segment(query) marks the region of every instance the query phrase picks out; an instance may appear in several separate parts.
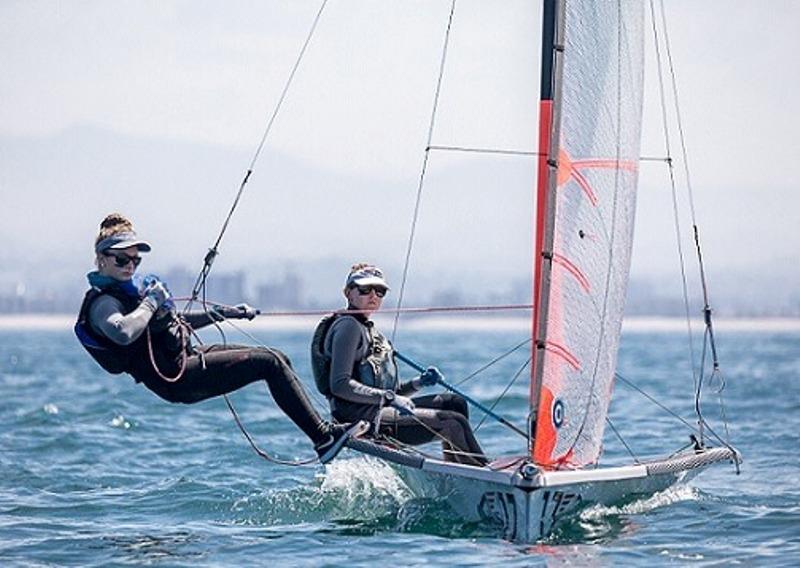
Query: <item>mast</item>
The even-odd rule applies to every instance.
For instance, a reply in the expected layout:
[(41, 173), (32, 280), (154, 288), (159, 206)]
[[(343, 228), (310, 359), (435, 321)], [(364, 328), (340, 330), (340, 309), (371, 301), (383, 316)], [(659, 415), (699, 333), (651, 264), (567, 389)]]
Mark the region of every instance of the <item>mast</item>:
[(555, 204), (553, 197), (557, 183), (557, 160), (558, 152), (562, 56), (563, 52), (564, 0), (543, 0), (539, 130), (539, 151), (535, 226), (536, 228), (533, 263), (534, 273), (532, 331), (532, 355), (530, 393), (529, 438), (529, 453), (533, 454), (533, 437), (535, 433), (543, 373), (543, 353), (546, 330), (553, 241)]

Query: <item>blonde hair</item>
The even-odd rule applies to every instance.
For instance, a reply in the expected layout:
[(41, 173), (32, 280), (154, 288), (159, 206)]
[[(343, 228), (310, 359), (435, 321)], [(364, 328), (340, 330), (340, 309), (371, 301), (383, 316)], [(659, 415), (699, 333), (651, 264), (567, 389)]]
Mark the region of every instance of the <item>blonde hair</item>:
[(95, 241), (96, 246), (102, 240), (119, 233), (130, 232), (134, 232), (134, 228), (132, 222), (120, 213), (112, 213), (107, 215), (100, 224), (100, 229)]

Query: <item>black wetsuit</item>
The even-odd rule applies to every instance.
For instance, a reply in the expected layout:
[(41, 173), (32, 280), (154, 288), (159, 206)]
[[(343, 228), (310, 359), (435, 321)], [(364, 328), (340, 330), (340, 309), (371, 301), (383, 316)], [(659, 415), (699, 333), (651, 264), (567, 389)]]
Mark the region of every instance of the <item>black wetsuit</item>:
[[(87, 350), (109, 372), (127, 372), (161, 398), (170, 402), (191, 404), (231, 392), (256, 381), (265, 381), (277, 405), (317, 445), (329, 438), (329, 423), (323, 421), (310, 402), (286, 355), (276, 349), (233, 345), (192, 346), (187, 334), (180, 334), (181, 322), (173, 312), (155, 313), (152, 305), (124, 288), (112, 285), (101, 288), (94, 288), (88, 292), (82, 306), (75, 332)], [(194, 313), (185, 318), (197, 328), (213, 323), (214, 318), (204, 313)], [(178, 376), (185, 356), (185, 367), (179, 379), (173, 382), (163, 379)], [(139, 319), (125, 330), (125, 325)], [(150, 357), (149, 341), (154, 356)], [(110, 339), (109, 335), (115, 335), (116, 342)]]
[(458, 395), (447, 393), (412, 398), (416, 408), (412, 415), (403, 415), (395, 408), (383, 406), (385, 390), (389, 390), (406, 397), (418, 391), (413, 380), (399, 383), (391, 344), (375, 329), (372, 322), (360, 315), (347, 315), (338, 317), (329, 330), (324, 342), (324, 351), (331, 357), (330, 372), (331, 409), (335, 420), (346, 422), (363, 419), (379, 424), (379, 432), (407, 444), (417, 445), (441, 439), (445, 460), (474, 465), (485, 465), (486, 459), (469, 423), (467, 402)]

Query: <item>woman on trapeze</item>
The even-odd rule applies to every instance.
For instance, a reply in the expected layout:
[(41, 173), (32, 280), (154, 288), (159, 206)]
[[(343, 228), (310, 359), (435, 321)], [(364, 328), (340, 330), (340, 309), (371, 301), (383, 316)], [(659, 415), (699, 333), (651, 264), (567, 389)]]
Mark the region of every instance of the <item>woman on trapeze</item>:
[(246, 304), (178, 315), (166, 285), (154, 276), (145, 277), (142, 287), (134, 284), (133, 277), (142, 259), (140, 254), (151, 250), (150, 244), (138, 238), (130, 221), (118, 213), (107, 216), (101, 223), (94, 247), (96, 270), (87, 275), (90, 287), (84, 298), (75, 328), (79, 340), (94, 359), (107, 371), (114, 374), (127, 373), (167, 402), (191, 404), (232, 392), (255, 381), (265, 381), (276, 403), (312, 442), (320, 461), (326, 463), (334, 458), (350, 436), (364, 434), (369, 427), (367, 423), (358, 421), (335, 425), (322, 419), (311, 404), (286, 355), (276, 349), (235, 345), (191, 345), (190, 332), (226, 318), (254, 318), (257, 312)]
[(368, 421), (373, 425), (373, 431), (405, 444), (418, 445), (441, 439), (445, 461), (484, 467), (487, 460), (470, 426), (466, 401), (458, 395), (446, 393), (409, 398), (421, 388), (436, 384), (441, 377), (439, 370), (432, 366), (419, 376), (409, 381), (399, 382), (392, 344), (375, 327), (369, 317), (379, 310), (389, 287), (381, 270), (369, 264), (354, 264), (347, 276), (343, 292), (350, 312), (335, 314), (323, 320), (318, 327), (312, 343), (312, 363), (318, 386), (328, 397), (334, 419), (341, 422)]

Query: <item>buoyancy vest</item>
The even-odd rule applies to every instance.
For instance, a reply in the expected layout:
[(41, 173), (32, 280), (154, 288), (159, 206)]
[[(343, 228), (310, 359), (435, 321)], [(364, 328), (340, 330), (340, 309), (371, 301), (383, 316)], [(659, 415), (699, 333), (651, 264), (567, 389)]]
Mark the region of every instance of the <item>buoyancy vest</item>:
[(329, 379), (330, 375), (331, 357), (324, 350), (325, 339), (330, 328), (339, 314), (333, 313), (323, 317), (315, 328), (310, 347), (312, 370), (316, 386), (319, 392), (329, 399), (332, 396)]
[(394, 355), (394, 351), (390, 342), (385, 336), (375, 329), (371, 321), (364, 325), (368, 339), (368, 353), (366, 357), (356, 364), (355, 378), (364, 384), (377, 388), (394, 391), (398, 389), (398, 371)]
[(318, 391), (328, 398), (332, 397), (330, 381), (331, 355), (324, 349), (327, 335), (337, 318), (344, 317), (349, 317), (359, 322), (362, 335), (362, 345), (366, 344), (366, 355), (355, 362), (352, 374), (354, 379), (368, 386), (389, 390), (396, 390), (398, 386), (397, 370), (393, 348), (388, 339), (375, 329), (373, 323), (356, 317), (345, 314), (334, 313), (322, 318), (315, 329), (311, 344), (312, 371)]
[[(91, 325), (89, 317), (92, 304), (102, 295), (111, 295), (123, 305), (123, 314), (128, 314), (137, 308), (141, 302), (141, 298), (132, 295), (117, 286), (93, 287), (87, 291), (83, 300), (74, 329), (76, 335), (81, 344), (103, 369), (112, 374), (128, 373), (138, 380), (147, 380), (159, 375), (159, 371), (174, 374), (180, 367), (180, 358), (189, 348), (187, 336), (181, 332), (181, 326), (185, 325), (171, 310), (165, 310), (162, 314), (154, 315), (148, 325), (148, 333), (144, 333), (129, 345), (119, 345), (96, 331)], [(151, 358), (147, 340), (151, 342), (154, 357)], [(158, 370), (154, 368), (152, 359), (155, 359)]]

